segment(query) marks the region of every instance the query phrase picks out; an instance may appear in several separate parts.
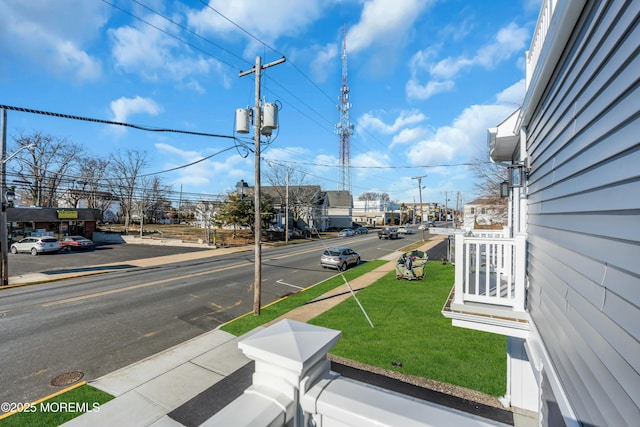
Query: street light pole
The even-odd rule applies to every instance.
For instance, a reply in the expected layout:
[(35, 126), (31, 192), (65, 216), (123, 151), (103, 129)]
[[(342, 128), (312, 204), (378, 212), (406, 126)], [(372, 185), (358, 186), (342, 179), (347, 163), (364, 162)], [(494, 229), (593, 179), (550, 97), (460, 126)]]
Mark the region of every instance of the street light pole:
[(423, 175), (425, 176), (412, 177), (412, 179), (416, 179), (418, 182), (419, 191), (420, 207), (421, 224), (422, 240), (423, 241), (425, 240), (424, 225), (424, 215), (423, 211), (422, 194), (422, 189), (421, 182), (422, 178), (424, 178), (428, 175)]
[(285, 57), (264, 65), (261, 64), (261, 57), (257, 55), (255, 68), (247, 71), (240, 72), (239, 77), (253, 73), (255, 73), (255, 100), (254, 121), (255, 125), (254, 136), (254, 162), (255, 166), (254, 203), (255, 254), (254, 267), (254, 298), (253, 309), (254, 315), (259, 315), (261, 310), (261, 227), (261, 210), (260, 201), (261, 197), (260, 184), (260, 140), (262, 124), (260, 97), (261, 71), (266, 68), (285, 62)]

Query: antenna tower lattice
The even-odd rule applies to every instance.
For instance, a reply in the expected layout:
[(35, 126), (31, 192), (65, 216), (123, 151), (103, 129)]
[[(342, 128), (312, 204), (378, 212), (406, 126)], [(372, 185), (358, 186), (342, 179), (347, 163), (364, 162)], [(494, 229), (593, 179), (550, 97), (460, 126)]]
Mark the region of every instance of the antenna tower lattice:
[(342, 64), (342, 84), (339, 99), (340, 103), (336, 106), (340, 112), (340, 121), (336, 126), (335, 133), (339, 136), (340, 146), (339, 189), (351, 192), (350, 148), (350, 137), (353, 133), (354, 127), (349, 118), (349, 111), (351, 107), (349, 100), (349, 92), (347, 66), (346, 41), (346, 23), (344, 29)]

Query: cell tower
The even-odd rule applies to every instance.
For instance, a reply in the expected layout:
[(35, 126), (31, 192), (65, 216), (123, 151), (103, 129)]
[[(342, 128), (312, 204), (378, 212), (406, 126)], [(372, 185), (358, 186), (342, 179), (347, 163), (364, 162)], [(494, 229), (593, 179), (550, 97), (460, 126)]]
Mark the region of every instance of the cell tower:
[(349, 100), (349, 92), (347, 68), (346, 39), (346, 22), (344, 28), (342, 66), (342, 84), (339, 99), (340, 103), (336, 106), (340, 112), (340, 121), (336, 126), (335, 133), (339, 135), (340, 145), (340, 166), (339, 189), (351, 192), (350, 148), (350, 137), (353, 133), (354, 125), (350, 122), (349, 115), (349, 111), (351, 107)]

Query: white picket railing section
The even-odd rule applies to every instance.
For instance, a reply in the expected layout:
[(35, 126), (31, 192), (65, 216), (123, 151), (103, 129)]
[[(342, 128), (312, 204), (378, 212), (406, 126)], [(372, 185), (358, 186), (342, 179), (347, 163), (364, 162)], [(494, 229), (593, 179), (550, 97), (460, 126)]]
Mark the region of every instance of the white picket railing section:
[(531, 78), (538, 62), (551, 20), (557, 0), (543, 0), (537, 22), (529, 49), (526, 54), (526, 86), (528, 87)]
[(509, 307), (515, 311), (525, 312), (525, 286), (526, 238), (523, 234), (512, 237), (503, 237), (508, 235), (507, 231), (474, 230), (469, 236), (459, 232), (455, 236), (455, 257), (456, 258), (454, 304), (462, 304), (469, 302)]

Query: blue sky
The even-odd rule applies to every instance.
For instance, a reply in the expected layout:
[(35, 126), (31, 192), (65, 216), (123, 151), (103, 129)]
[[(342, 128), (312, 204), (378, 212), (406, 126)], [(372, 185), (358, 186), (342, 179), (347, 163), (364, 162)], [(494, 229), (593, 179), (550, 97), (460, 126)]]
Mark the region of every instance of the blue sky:
[[(304, 184), (317, 184), (328, 190), (339, 189), (339, 139), (334, 130), (341, 117), (336, 107), (342, 83), (343, 34), (345, 26), (352, 122), (355, 128), (349, 144), (353, 198), (370, 191), (388, 193), (393, 200), (408, 202), (419, 200), (416, 176), (423, 176), (423, 201), (444, 203), (445, 194), (460, 194), (466, 203), (474, 198), (474, 174), (466, 164), (484, 157), (488, 127), (494, 127), (516, 109), (524, 94), (524, 58), (539, 11), (540, 0), (439, 1), (435, 0), (223, 0), (171, 2), (154, 0), (3, 0), (0, 4), (0, 104), (160, 128), (233, 136), (235, 110), (255, 104), (255, 75), (239, 77), (239, 73), (254, 66), (258, 55), (264, 64), (286, 56), (286, 62), (264, 70), (261, 84), (263, 99), (280, 105), (279, 128), (262, 150), (263, 158), (307, 172)], [(241, 178), (254, 185), (254, 155), (232, 139), (154, 132), (9, 111), (7, 125), (10, 154), (14, 135), (40, 132), (80, 144), (92, 155), (104, 157), (133, 148), (146, 152), (151, 164), (145, 172), (161, 172), (213, 156), (192, 166), (158, 174), (165, 183), (198, 199), (231, 191)], [(251, 135), (236, 135), (240, 142), (252, 147)]]

